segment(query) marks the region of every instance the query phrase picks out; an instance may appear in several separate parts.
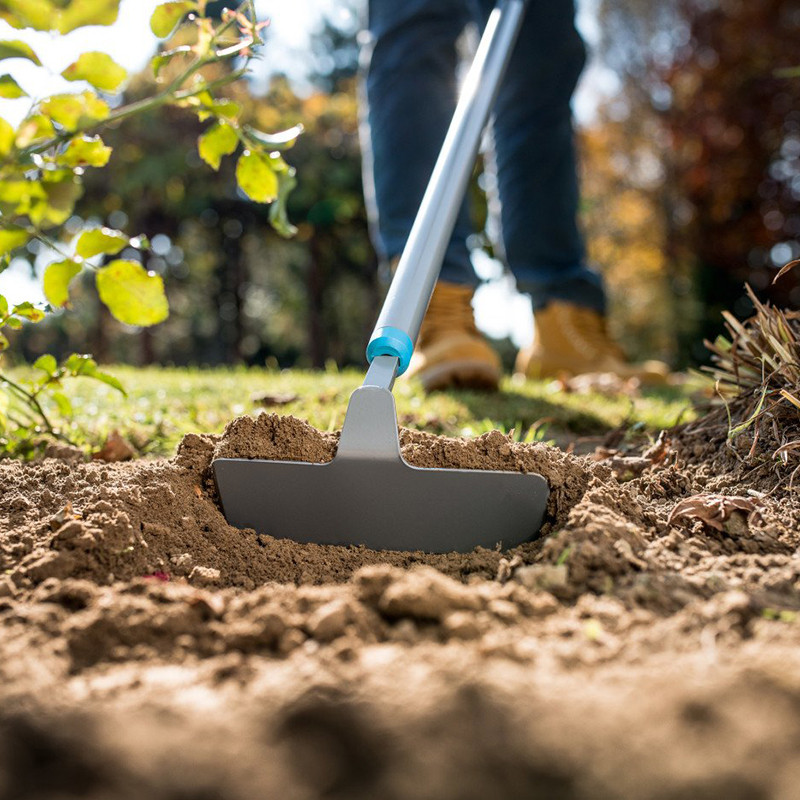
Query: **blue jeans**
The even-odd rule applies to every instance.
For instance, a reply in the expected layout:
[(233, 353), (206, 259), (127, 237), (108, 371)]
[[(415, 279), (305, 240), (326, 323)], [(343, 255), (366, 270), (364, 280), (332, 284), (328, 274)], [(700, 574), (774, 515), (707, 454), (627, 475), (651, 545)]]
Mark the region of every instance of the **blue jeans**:
[[(585, 61), (585, 47), (574, 26), (574, 0), (532, 0), (495, 105), (492, 130), (503, 249), (520, 291), (531, 294), (534, 311), (552, 300), (567, 301), (602, 312), (606, 308), (601, 277), (586, 266), (584, 243), (576, 221), (579, 200), (570, 99)], [(385, 260), (401, 254), (457, 102), (457, 40), (467, 24), (475, 22), (482, 28), (494, 4), (488, 0), (369, 0), (369, 36), (362, 50), (362, 62), (366, 69), (366, 122), (364, 140), (365, 192), (373, 221), (375, 245)], [(442, 280), (471, 286), (478, 282), (471, 265), (466, 241), (472, 232), (468, 204), (464, 200), (440, 274)]]

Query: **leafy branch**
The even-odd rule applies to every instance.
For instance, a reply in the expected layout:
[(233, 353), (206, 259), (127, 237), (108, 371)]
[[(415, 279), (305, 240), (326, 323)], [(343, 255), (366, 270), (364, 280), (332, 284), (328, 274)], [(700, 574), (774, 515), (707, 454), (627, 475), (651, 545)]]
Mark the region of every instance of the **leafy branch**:
[[(236, 164), (236, 179), (242, 191), (255, 202), (271, 203), (270, 220), (277, 231), (287, 237), (295, 232), (286, 215), (286, 199), (295, 183), (294, 172), (279, 152), (292, 145), (302, 130), (300, 126), (272, 135), (242, 123), (239, 106), (219, 92), (243, 77), (262, 38), (253, 0), (247, 0), (242, 10), (226, 10), (217, 22), (205, 15), (207, 0), (171, 0), (156, 7), (150, 21), (152, 32), (161, 39), (178, 38), (185, 43), (158, 52), (150, 62), (154, 76), (165, 84), (156, 94), (111, 108), (105, 97), (120, 94), (128, 78), (127, 71), (104, 52), (86, 52), (60, 73), (64, 79), (88, 84), (90, 88), (33, 101), (28, 113), (16, 129), (0, 118), (0, 272), (14, 254), (36, 240), (58, 257), (46, 266), (42, 283), (48, 305), (41, 309), (28, 302), (11, 307), (0, 295), (0, 352), (12, 344), (2, 329), (17, 330), (24, 324), (40, 322), (51, 311), (70, 307), (70, 285), (82, 272), (92, 272), (100, 300), (117, 320), (133, 326), (152, 326), (165, 320), (169, 312), (162, 276), (147, 270), (137, 258), (126, 258), (122, 250), (148, 250), (148, 238), (107, 227), (83, 230), (65, 244), (63, 230), (83, 192), (82, 178), (87, 168), (102, 169), (114, 152), (100, 137), (105, 128), (165, 107), (182, 108), (211, 124), (198, 139), (198, 153), (216, 171), (224, 158), (242, 148)], [(61, 388), (64, 379), (81, 376), (102, 380), (123, 392), (115, 378), (99, 370), (91, 356), (71, 355), (60, 366), (51, 355), (42, 355), (34, 364), (37, 378), (17, 381), (0, 368), (0, 435), (13, 428), (28, 431), (31, 426), (52, 436), (66, 438), (50, 416), (50, 403), (62, 417), (70, 417), (71, 407)], [(15, 28), (64, 33), (88, 25), (109, 25), (117, 20), (119, 0), (38, 0), (34, 3), (0, 3), (0, 17)], [(0, 61), (22, 58), (42, 68), (38, 54), (27, 44), (18, 40), (0, 40)], [(0, 97), (23, 97), (27, 94), (10, 75), (0, 75)], [(232, 65), (233, 59), (244, 59), (244, 64)]]

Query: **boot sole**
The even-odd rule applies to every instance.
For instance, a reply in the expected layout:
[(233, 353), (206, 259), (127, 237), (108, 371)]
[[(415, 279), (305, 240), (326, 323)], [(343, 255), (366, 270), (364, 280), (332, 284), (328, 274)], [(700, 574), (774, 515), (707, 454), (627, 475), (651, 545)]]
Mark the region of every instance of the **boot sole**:
[(465, 361), (451, 361), (440, 365), (430, 367), (421, 371), (413, 376), (419, 380), (426, 392), (440, 391), (450, 389), (473, 389), (483, 391), (498, 391), (501, 372), (496, 368), (483, 362)]

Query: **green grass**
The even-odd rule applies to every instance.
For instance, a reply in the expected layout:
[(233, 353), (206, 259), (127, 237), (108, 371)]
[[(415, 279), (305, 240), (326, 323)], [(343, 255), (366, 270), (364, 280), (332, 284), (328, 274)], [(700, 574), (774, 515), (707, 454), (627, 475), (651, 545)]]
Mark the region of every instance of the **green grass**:
[[(350, 393), (360, 384), (364, 374), (355, 370), (317, 372), (257, 369), (137, 368), (119, 366), (107, 369), (121, 380), (128, 392), (127, 398), (105, 385), (82, 379), (73, 380), (66, 388), (75, 409), (69, 436), (95, 446), (115, 427), (144, 454), (170, 455), (186, 432), (221, 432), (227, 422), (238, 415), (258, 413), (262, 409), (302, 417), (321, 430), (335, 430), (341, 427)], [(466, 391), (425, 395), (416, 383), (399, 380), (394, 391), (401, 425), (438, 434), (473, 437), (492, 429), (515, 433), (515, 438), (553, 440), (562, 445), (581, 437), (597, 437), (612, 429), (623, 428), (631, 435), (651, 434), (693, 417), (688, 387), (669, 387), (644, 391), (640, 397), (564, 394), (546, 382), (516, 383), (507, 378), (500, 393), (492, 395)], [(284, 405), (261, 406), (254, 398), (265, 394), (296, 396)]]

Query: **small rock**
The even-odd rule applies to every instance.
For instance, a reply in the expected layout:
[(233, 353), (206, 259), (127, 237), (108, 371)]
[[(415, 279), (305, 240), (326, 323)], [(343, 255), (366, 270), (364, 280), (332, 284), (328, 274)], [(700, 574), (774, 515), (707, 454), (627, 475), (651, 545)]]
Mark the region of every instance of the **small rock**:
[(514, 574), (514, 579), (529, 589), (541, 589), (548, 590), (566, 587), (568, 582), (568, 570), (566, 564), (555, 565), (549, 564), (536, 564), (519, 568)]
[(377, 605), (384, 592), (393, 582), (397, 578), (403, 575), (402, 571), (387, 565), (374, 565), (364, 567), (358, 570), (351, 580), (355, 587), (358, 599), (372, 606)]
[(83, 535), (86, 529), (84, 523), (78, 520), (73, 519), (60, 526), (55, 533), (54, 538), (54, 543), (64, 543), (77, 538)]
[(479, 610), (482, 604), (481, 599), (471, 590), (430, 567), (421, 567), (405, 573), (384, 591), (379, 604), (380, 611), (389, 618), (408, 617), (423, 619), (442, 620), (449, 612), (457, 610)]
[(344, 634), (351, 617), (349, 605), (346, 600), (336, 599), (325, 604), (317, 609), (309, 618), (307, 624), (309, 633), (317, 640), (328, 642)]
[(278, 652), (284, 655), (287, 655), (294, 650), (302, 645), (306, 641), (306, 637), (304, 633), (296, 628), (289, 628), (280, 638), (278, 645)]
[(199, 566), (195, 566), (190, 573), (188, 578), (189, 582), (196, 586), (213, 586), (219, 583), (221, 575), (220, 570), (214, 568)]
[(191, 554), (187, 553), (183, 553), (183, 554), (172, 556), (169, 559), (172, 564), (177, 567), (187, 567), (191, 564), (192, 560)]
[(450, 637), (465, 640), (473, 640), (479, 638), (481, 634), (481, 630), (475, 615), (468, 612), (461, 611), (457, 611), (447, 615), (443, 621), (442, 626), (444, 630)]
[(53, 532), (57, 530), (68, 521), (80, 518), (80, 514), (74, 512), (71, 502), (68, 501), (64, 507), (51, 518), (49, 522), (50, 528)]
[(518, 607), (511, 601), (496, 598), (489, 601), (488, 606), (488, 610), (502, 621), (508, 623), (513, 623), (517, 621), (520, 615)]
[(7, 577), (2, 577), (0, 580), (0, 598), (13, 597), (18, 593), (13, 582)]

